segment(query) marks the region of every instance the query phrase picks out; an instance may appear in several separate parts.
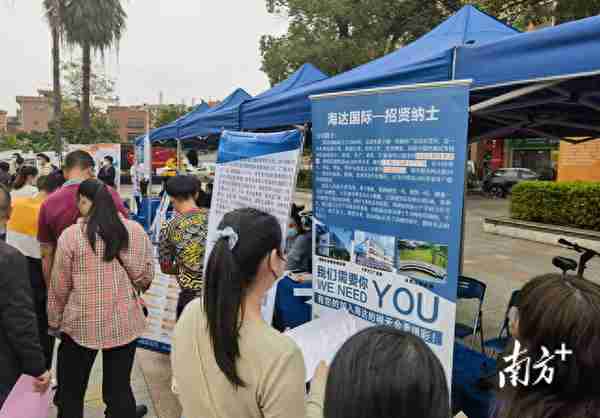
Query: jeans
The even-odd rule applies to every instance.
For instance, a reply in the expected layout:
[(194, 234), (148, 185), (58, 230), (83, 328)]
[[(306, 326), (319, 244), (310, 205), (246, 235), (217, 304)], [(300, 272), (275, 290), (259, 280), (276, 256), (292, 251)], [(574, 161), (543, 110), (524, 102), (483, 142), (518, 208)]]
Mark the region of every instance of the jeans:
[[(59, 409), (58, 418), (83, 418), (84, 406), (84, 399), (91, 370), (98, 351), (81, 346), (74, 342), (68, 335), (63, 334), (58, 351), (58, 379), (60, 386), (58, 405)], [(102, 350), (103, 360), (103, 379), (102, 386), (103, 400), (107, 407), (105, 413), (106, 417), (117, 418), (132, 418), (136, 416), (136, 405), (130, 383), (130, 377), (135, 356), (136, 344), (135, 340), (127, 345), (110, 349)]]

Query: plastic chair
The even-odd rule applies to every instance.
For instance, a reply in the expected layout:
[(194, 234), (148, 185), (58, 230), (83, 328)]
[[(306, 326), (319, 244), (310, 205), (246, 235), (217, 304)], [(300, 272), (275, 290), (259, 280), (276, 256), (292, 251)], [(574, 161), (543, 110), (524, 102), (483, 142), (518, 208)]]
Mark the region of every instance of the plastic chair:
[(470, 336), (480, 335), (481, 352), (484, 353), (484, 341), (482, 321), (482, 306), (484, 301), (487, 285), (478, 280), (463, 276), (459, 276), (457, 294), (457, 301), (461, 299), (475, 299), (479, 301), (477, 310), (475, 313), (472, 326), (470, 325), (457, 322), (455, 328), (455, 337), (463, 339)]
[(484, 346), (485, 348), (489, 348), (497, 354), (504, 352), (511, 338), (510, 330), (509, 325), (509, 312), (512, 307), (518, 306), (519, 290), (512, 291), (512, 294), (508, 306), (506, 310), (505, 316), (502, 327), (499, 334), (497, 338), (492, 339), (485, 341)]

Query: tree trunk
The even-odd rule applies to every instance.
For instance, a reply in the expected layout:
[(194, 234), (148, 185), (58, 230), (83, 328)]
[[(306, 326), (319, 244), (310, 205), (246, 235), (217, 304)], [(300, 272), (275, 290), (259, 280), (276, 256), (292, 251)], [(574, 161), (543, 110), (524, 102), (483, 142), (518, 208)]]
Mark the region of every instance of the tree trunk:
[(53, 46), (52, 47), (53, 75), (53, 104), (55, 139), (55, 150), (60, 161), (62, 161), (62, 98), (60, 74), (60, 35), (57, 28), (51, 28)]
[(84, 43), (82, 47), (82, 94), (81, 117), (82, 129), (86, 132), (90, 130), (91, 126), (90, 96), (91, 61), (91, 48), (89, 43)]

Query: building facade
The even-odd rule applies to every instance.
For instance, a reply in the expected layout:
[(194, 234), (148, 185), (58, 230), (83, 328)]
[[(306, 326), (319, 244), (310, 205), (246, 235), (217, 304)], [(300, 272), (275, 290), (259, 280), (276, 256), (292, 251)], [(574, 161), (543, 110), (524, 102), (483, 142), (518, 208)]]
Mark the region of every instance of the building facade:
[(0, 110), (0, 134), (3, 134), (7, 132), (8, 130), (8, 126), (7, 124), (8, 120), (8, 116), (6, 111), (2, 110)]
[(21, 131), (29, 133), (34, 131), (39, 132), (47, 132), (49, 123), (52, 121), (53, 115), (52, 104), (51, 100), (52, 92), (47, 90), (38, 90), (38, 96), (17, 96), (16, 100), (19, 105), (19, 109), (17, 111), (17, 118), (18, 118)]
[(561, 140), (558, 165), (558, 181), (600, 181), (600, 139), (598, 139), (578, 144), (571, 144)]
[(145, 134), (148, 128), (147, 123), (147, 111), (140, 107), (118, 106), (110, 106), (107, 111), (109, 119), (117, 125), (117, 131), (122, 143), (132, 143), (138, 136)]

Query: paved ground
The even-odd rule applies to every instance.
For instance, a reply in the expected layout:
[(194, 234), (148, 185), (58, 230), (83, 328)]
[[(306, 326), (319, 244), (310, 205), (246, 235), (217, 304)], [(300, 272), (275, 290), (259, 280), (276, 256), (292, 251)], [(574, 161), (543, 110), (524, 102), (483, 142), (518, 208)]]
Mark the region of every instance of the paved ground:
[[(537, 275), (556, 271), (551, 262), (553, 256), (560, 255), (573, 257), (574, 253), (557, 247), (504, 237), (486, 234), (482, 229), (483, 218), (487, 216), (499, 216), (508, 214), (508, 201), (500, 200), (491, 200), (480, 197), (468, 197), (466, 205), (464, 256), (464, 274), (479, 279), (488, 285), (483, 310), (484, 333), (487, 339), (496, 336), (505, 313), (506, 305), (512, 291), (521, 287), (529, 279)], [(132, 378), (132, 383), (138, 403), (144, 403), (151, 409), (148, 417), (169, 418), (180, 418), (181, 412), (176, 397), (170, 392), (170, 369), (168, 356), (143, 350), (138, 350), (135, 368)], [(86, 400), (86, 418), (102, 417), (103, 408), (101, 394), (101, 361), (97, 361), (90, 383)], [(458, 307), (458, 320), (465, 322), (472, 321), (475, 305), (461, 302)], [(590, 265), (587, 277), (600, 281), (600, 260), (594, 260)], [(310, 194), (298, 193), (296, 201), (310, 204)]]

